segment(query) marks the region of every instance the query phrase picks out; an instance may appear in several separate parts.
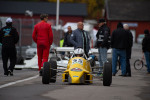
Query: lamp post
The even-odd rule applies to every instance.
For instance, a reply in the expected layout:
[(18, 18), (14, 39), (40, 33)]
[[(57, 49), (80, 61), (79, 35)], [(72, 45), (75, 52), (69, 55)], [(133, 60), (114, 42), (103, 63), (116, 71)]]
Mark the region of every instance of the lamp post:
[(56, 11), (56, 30), (58, 30), (59, 20), (59, 5), (60, 1), (58, 0), (57, 0)]

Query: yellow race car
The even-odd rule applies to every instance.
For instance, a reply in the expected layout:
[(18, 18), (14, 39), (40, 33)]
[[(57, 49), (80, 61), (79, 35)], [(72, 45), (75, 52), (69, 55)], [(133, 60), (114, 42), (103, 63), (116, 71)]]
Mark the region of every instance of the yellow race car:
[[(91, 57), (87, 58), (87, 56), (85, 54), (83, 49), (79, 48), (75, 50), (74, 51), (68, 62), (66, 70), (63, 72), (62, 77), (62, 82), (69, 82), (71, 84), (89, 83), (93, 83), (93, 73), (94, 73), (91, 68), (90, 60), (92, 59)], [(43, 71), (42, 80), (43, 84), (49, 84), (51, 82), (56, 82), (57, 65), (56, 61), (52, 60), (48, 61), (50, 62), (45, 62), (43, 67)], [(105, 62), (105, 65), (103, 69), (103, 85), (106, 86), (110, 86), (112, 81), (112, 70), (111, 65), (108, 61), (106, 64)]]

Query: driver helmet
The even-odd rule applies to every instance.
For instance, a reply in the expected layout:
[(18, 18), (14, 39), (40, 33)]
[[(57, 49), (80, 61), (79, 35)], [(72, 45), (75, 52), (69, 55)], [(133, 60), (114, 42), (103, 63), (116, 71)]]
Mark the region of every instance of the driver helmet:
[(75, 49), (74, 52), (75, 56), (78, 57), (83, 57), (84, 51), (82, 48), (77, 48), (79, 49)]

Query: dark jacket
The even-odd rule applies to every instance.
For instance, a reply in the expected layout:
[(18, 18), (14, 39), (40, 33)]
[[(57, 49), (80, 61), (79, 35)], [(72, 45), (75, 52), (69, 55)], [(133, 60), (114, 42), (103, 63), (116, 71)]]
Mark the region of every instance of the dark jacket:
[(102, 48), (106, 47), (108, 49), (110, 46), (110, 30), (105, 23), (104, 25), (100, 27), (96, 35), (97, 39), (97, 47), (102, 47)]
[(18, 42), (19, 38), (18, 32), (17, 32), (16, 28), (7, 26), (3, 27), (0, 31), (0, 43), (2, 43), (2, 47), (9, 48), (14, 48), (16, 43)]
[(131, 54), (133, 43), (133, 36), (131, 32), (129, 31), (131, 30), (127, 30), (127, 31), (129, 35), (128, 46), (126, 50), (126, 58), (129, 59), (131, 58)]
[(63, 46), (66, 47), (73, 47), (73, 46), (70, 41), (70, 39), (72, 32), (69, 34), (69, 32), (66, 32), (65, 35), (64, 39), (64, 43)]
[[(75, 49), (79, 47), (82, 48), (84, 47), (84, 43), (83, 45), (84, 41), (84, 40), (82, 32), (80, 29), (75, 29), (77, 30), (74, 30), (71, 36), (70, 41), (73, 45)], [(90, 44), (89, 37), (87, 32), (83, 30), (84, 33), (86, 38), (86, 52), (88, 53), (90, 48)]]
[(150, 34), (146, 34), (142, 42), (142, 48), (143, 52), (150, 52)]
[(123, 26), (119, 26), (118, 24), (116, 31), (115, 29), (112, 33), (111, 40), (111, 46), (112, 48), (121, 49), (127, 49), (128, 47), (128, 45), (129, 41), (128, 43), (129, 39), (129, 35), (127, 31), (123, 29)]

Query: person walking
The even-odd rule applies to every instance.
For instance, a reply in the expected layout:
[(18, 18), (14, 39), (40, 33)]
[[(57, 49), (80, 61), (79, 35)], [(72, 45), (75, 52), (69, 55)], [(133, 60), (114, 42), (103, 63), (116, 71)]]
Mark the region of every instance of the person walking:
[(83, 30), (84, 25), (83, 24), (82, 22), (78, 22), (77, 25), (77, 29), (73, 31), (73, 33), (71, 35), (70, 39), (71, 45), (72, 43), (75, 49), (80, 48), (84, 49), (84, 51), (87, 57), (88, 57), (88, 54), (90, 47), (89, 37), (87, 32)]
[(42, 70), (41, 68), (43, 67), (43, 63), (48, 61), (50, 46), (52, 45), (53, 39), (53, 35), (51, 27), (51, 25), (47, 23), (48, 19), (48, 15), (46, 14), (42, 14), (40, 15), (41, 21), (40, 23), (39, 21), (39, 23), (35, 25), (34, 30), (32, 36), (33, 39), (36, 44), (37, 42), (37, 49), (38, 61), (38, 65), (40, 73), (40, 76), (42, 76)]
[[(13, 76), (13, 72), (16, 62), (16, 57), (17, 53), (15, 45), (18, 41), (19, 40), (19, 36), (17, 31), (15, 27), (12, 26), (12, 18), (7, 18), (6, 21), (6, 26), (1, 29), (0, 32), (0, 43), (2, 43), (2, 59), (3, 63), (4, 75), (9, 76), (7, 75)], [(9, 67), (7, 66), (8, 60), (9, 59), (10, 59), (10, 63)]]
[(144, 53), (146, 60), (147, 70), (147, 74), (150, 74), (150, 35), (149, 30), (145, 29), (147, 30), (144, 30), (145, 37), (144, 38), (142, 42), (142, 50)]
[(99, 70), (98, 75), (101, 75), (103, 71), (104, 63), (107, 62), (107, 51), (110, 47), (110, 30), (108, 26), (107, 27), (105, 19), (100, 19), (99, 22), (98, 27), (99, 25), (99, 29), (96, 35), (97, 39), (97, 44), (99, 55), (99, 65), (100, 69)]
[(64, 42), (63, 46), (66, 47), (73, 47), (73, 46), (70, 41), (70, 39), (72, 32), (71, 26), (69, 26), (66, 28), (69, 30), (65, 33)]
[(118, 59), (118, 56), (120, 61), (122, 74), (119, 76), (126, 76), (126, 51), (128, 44), (128, 42), (129, 38), (128, 33), (127, 31), (123, 29), (123, 24), (119, 22), (117, 26), (117, 29), (112, 32), (111, 41), (111, 46), (113, 50), (112, 55), (112, 74), (114, 77), (117, 71), (116, 72), (116, 68)]
[(131, 54), (133, 43), (133, 36), (130, 30), (129, 31), (129, 27), (128, 24), (124, 24), (123, 26), (126, 31), (127, 31), (129, 35), (128, 46), (126, 50), (126, 76), (132, 77), (131, 76), (131, 69), (130, 64)]

